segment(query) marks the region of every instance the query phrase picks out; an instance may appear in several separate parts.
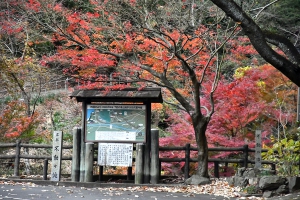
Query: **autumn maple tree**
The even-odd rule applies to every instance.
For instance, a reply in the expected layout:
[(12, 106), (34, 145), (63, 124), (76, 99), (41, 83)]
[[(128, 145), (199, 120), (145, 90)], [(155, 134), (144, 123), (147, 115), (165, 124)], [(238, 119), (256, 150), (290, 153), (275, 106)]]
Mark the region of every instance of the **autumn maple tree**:
[[(293, 48), (284, 48), (291, 44), (285, 40), (281, 43), (271, 34), (263, 33), (255, 22), (232, 0), (224, 1), (137, 1), (133, 0), (123, 1), (118, 0), (104, 1), (77, 1), (72, 3), (68, 1), (36, 0), (24, 1), (22, 5), (13, 0), (5, 0), (11, 8), (15, 9), (28, 20), (30, 27), (37, 27), (43, 37), (29, 39), (27, 43), (32, 49), (42, 43), (49, 44), (45, 41), (51, 41), (55, 51), (45, 53), (41, 64), (52, 69), (60, 69), (66, 74), (75, 78), (82, 83), (82, 88), (89, 89), (102, 88), (109, 89), (121, 89), (127, 87), (135, 87), (140, 88), (152, 86), (158, 86), (164, 88), (164, 101), (171, 106), (178, 112), (184, 111), (187, 120), (192, 126), (198, 150), (198, 166), (196, 175), (189, 179), (189, 184), (208, 183), (208, 146), (206, 131), (215, 110), (217, 101), (215, 100), (218, 84), (225, 61), (234, 59), (234, 55), (229, 53), (232, 39), (242, 34), (246, 34), (258, 53), (266, 60), (272, 64), (298, 85), (299, 61)], [(243, 110), (247, 115), (242, 120), (237, 118), (233, 121), (234, 127), (224, 119), (222, 124), (235, 135), (237, 128), (252, 121), (258, 115), (256, 110)], [(238, 111), (242, 111), (240, 106), (246, 102), (245, 97), (233, 92), (231, 96), (238, 96), (237, 100), (231, 104)], [(272, 49), (269, 43), (279, 46), (286, 55), (282, 56)], [(229, 83), (228, 87), (239, 91), (240, 87)], [(255, 87), (251, 87), (248, 92), (256, 91)], [(225, 14), (229, 15), (236, 23), (232, 22)], [(227, 118), (235, 119), (233, 114)], [(244, 82), (244, 87), (250, 83)], [(223, 101), (228, 97), (223, 96)], [(224, 9), (222, 13), (219, 8)], [(232, 92), (228, 88), (228, 93)], [(255, 97), (250, 101), (254, 101)]]

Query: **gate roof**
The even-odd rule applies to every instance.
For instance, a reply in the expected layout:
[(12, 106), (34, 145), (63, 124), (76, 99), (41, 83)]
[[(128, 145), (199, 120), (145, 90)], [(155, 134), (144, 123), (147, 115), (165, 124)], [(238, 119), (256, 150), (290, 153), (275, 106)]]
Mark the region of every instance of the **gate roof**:
[(72, 98), (76, 98), (77, 102), (81, 102), (85, 101), (90, 102), (141, 102), (162, 103), (163, 101), (161, 92), (161, 88), (145, 88), (141, 89), (135, 88), (126, 88), (122, 90), (114, 90), (108, 91), (99, 89), (97, 90), (76, 90), (69, 96)]

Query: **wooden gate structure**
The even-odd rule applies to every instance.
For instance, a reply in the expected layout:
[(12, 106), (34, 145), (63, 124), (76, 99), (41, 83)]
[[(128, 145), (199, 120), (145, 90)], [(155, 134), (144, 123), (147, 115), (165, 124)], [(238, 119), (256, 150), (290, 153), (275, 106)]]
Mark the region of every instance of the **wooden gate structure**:
[[(80, 141), (74, 141), (74, 147), (77, 147), (80, 152), (80, 159), (73, 163), (75, 168), (79, 168), (79, 175), (75, 177), (75, 181), (86, 182), (90, 182), (92, 178), (92, 169), (88, 166), (92, 166), (93, 158), (93, 142), (99, 142), (98, 139), (92, 139), (88, 137), (87, 127), (89, 122), (87, 119), (88, 115), (87, 110), (89, 105), (91, 107), (94, 105), (143, 105), (145, 108), (145, 140), (141, 142), (144, 143), (144, 162), (142, 173), (143, 171), (143, 183), (150, 183), (150, 165), (151, 139), (151, 103), (162, 103), (163, 101), (161, 92), (161, 88), (145, 88), (141, 89), (135, 88), (126, 88), (122, 90), (116, 90), (106, 91), (105, 89), (101, 90), (76, 90), (69, 96), (72, 98), (76, 98), (77, 102), (82, 102), (82, 126), (80, 136)], [(134, 143), (141, 143), (138, 141), (134, 141)], [(93, 122), (93, 118), (89, 120)]]

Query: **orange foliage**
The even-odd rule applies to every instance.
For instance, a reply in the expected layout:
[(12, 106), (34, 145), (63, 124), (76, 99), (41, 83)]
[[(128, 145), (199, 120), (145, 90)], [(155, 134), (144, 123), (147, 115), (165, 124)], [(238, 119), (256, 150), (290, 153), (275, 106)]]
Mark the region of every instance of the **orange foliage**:
[(9, 103), (8, 103), (6, 107), (2, 112), (2, 114), (0, 117), (1, 130), (0, 133), (2, 135), (6, 138), (14, 138), (22, 136), (26, 131), (30, 131), (35, 125), (37, 122), (37, 118), (38, 114), (36, 113), (31, 116), (27, 116), (25, 112), (26, 111), (25, 104), (17, 101), (13, 101)]

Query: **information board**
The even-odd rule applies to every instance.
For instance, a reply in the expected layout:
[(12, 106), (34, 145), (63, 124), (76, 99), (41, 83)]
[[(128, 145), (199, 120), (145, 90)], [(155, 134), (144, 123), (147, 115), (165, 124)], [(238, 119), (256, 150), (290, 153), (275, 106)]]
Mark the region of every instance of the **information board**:
[(96, 104), (87, 104), (86, 127), (86, 138), (85, 138), (87, 142), (121, 142), (138, 143), (145, 142), (146, 118), (146, 105), (130, 104), (102, 104), (104, 105)]
[(132, 165), (133, 146), (132, 142), (131, 144), (125, 143), (99, 143), (98, 146), (98, 165), (103, 166), (124, 166), (131, 167)]

